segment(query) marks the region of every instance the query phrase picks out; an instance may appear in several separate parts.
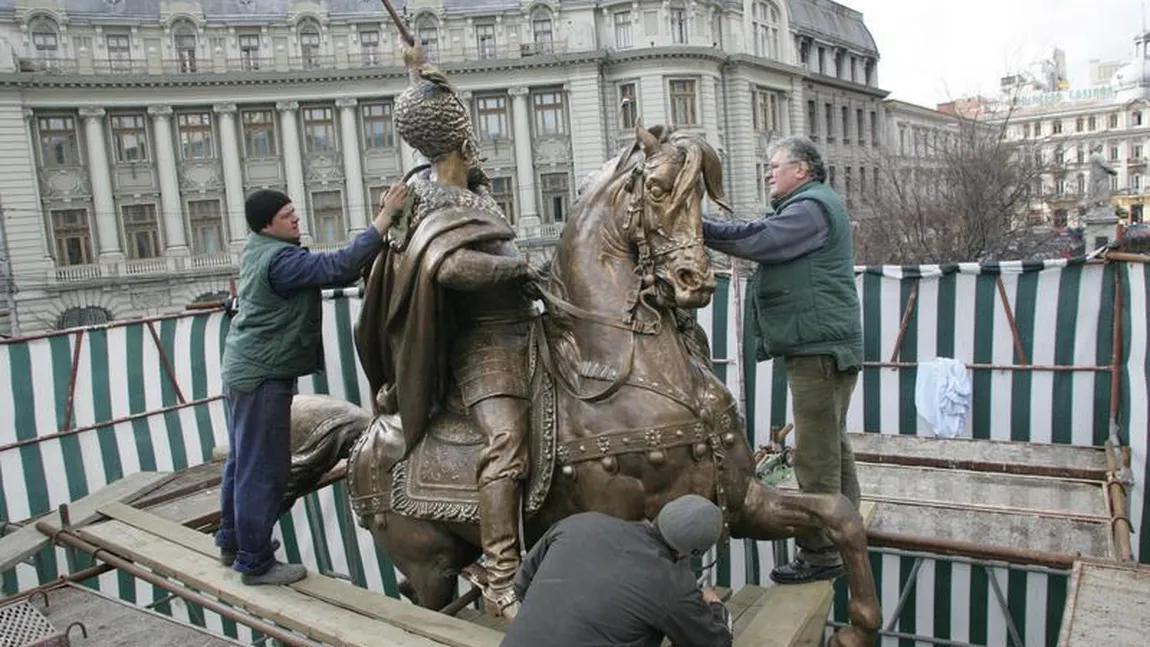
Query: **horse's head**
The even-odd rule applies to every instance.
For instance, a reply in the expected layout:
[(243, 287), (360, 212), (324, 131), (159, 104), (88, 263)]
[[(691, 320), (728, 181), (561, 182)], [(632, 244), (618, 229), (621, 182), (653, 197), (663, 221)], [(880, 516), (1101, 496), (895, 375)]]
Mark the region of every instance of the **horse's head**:
[(729, 211), (723, 192), (721, 165), (717, 153), (701, 136), (655, 126), (648, 130), (637, 126), (634, 144), (620, 156), (607, 187), (612, 202), (619, 206), (620, 235), (636, 254), (639, 268), (648, 279), (657, 281), (660, 296), (666, 304), (687, 308), (701, 307), (709, 302), (715, 287), (715, 279), (702, 238), (702, 210), (704, 197), (708, 195), (714, 202)]

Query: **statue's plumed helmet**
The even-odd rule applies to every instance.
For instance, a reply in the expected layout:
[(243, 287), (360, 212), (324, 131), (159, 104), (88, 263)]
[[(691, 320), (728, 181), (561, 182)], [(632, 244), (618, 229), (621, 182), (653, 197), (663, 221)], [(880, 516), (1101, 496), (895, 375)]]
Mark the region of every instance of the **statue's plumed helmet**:
[(424, 60), (418, 44), (404, 53), (412, 84), (398, 96), (395, 102), (395, 123), (400, 137), (429, 160), (434, 161), (453, 151), (460, 151), (469, 162), (476, 158), (477, 153), (469, 111), (442, 73)]

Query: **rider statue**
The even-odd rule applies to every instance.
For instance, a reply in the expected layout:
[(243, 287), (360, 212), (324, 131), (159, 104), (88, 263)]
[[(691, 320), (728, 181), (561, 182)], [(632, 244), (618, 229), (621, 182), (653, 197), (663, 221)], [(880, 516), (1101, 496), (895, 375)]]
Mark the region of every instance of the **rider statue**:
[(401, 138), (432, 163), (409, 180), (407, 209), (372, 271), (365, 291), (364, 310), (355, 334), (361, 360), (375, 395), (375, 427), (396, 438), (392, 458), (398, 461), (415, 445), (439, 410), (464, 408), (485, 438), (477, 469), (481, 541), (488, 575), (483, 599), (489, 613), (512, 619), (519, 608), (512, 583), (520, 562), (519, 523), (521, 488), (528, 466), (526, 438), (530, 417), (527, 357), (531, 322), (538, 314), (525, 286), (539, 276), (515, 247), (515, 231), (490, 194), (490, 181), (482, 170), (468, 110), (443, 75), (426, 62), (417, 44), (404, 53), (413, 83), (394, 102), (395, 125)]

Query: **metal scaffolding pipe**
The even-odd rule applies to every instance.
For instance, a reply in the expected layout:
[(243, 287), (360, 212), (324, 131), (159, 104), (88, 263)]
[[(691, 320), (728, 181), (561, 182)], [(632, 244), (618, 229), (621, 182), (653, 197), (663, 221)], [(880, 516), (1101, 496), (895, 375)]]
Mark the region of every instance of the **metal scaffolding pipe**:
[(856, 462), (948, 469), (957, 469), (982, 472), (1011, 474), (1094, 481), (1103, 481), (1107, 478), (1105, 470), (1073, 467), (1031, 465), (1019, 463), (1010, 463), (967, 460), (958, 460), (942, 457), (912, 456), (876, 453), (857, 450), (854, 454)]
[(942, 556), (927, 552), (888, 547), (868, 546), (869, 550), (877, 553), (895, 556), (927, 559), (935, 561), (943, 561), (987, 568), (997, 568), (1057, 576), (1067, 577), (1071, 574), (1068, 570), (1042, 566), (1021, 564), (989, 559), (981, 559), (955, 555)]
[(1131, 538), (1133, 528), (1126, 511), (1127, 505), (1126, 485), (1122, 481), (1119, 476), (1122, 466), (1116, 455), (1118, 450), (1109, 438), (1105, 443), (1107, 461), (1109, 472), (1107, 478), (1106, 489), (1111, 521), (1111, 528), (1118, 559), (1128, 562), (1133, 561)]
[(981, 544), (946, 539), (925, 537), (872, 530), (868, 532), (868, 545), (917, 550), (921, 550), (942, 555), (957, 555), (998, 560), (1011, 563), (1041, 565), (1069, 570), (1073, 567), (1076, 556), (1031, 550)]
[[(895, 631), (881, 630), (876, 633), (881, 636), (910, 640), (948, 647), (984, 647), (973, 643), (956, 641), (928, 636), (915, 634), (909, 634)], [(850, 624), (834, 621), (828, 621), (826, 624), (837, 629), (851, 626)]]
[(51, 536), (53, 540), (82, 551), (102, 560), (112, 567), (122, 570), (133, 576), (150, 583), (191, 603), (200, 606), (276, 639), (289, 647), (319, 647), (317, 643), (293, 632), (240, 612), (236, 609), (140, 567), (134, 563), (118, 556), (104, 548), (88, 542), (67, 529), (58, 529), (43, 521), (36, 523), (36, 528), (46, 535)]

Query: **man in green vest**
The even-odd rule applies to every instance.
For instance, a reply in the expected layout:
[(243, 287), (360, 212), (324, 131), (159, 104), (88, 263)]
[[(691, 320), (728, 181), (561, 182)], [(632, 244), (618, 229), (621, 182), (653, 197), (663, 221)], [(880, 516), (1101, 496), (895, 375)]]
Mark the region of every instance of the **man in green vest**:
[[(845, 429), (847, 413), (863, 358), (861, 315), (855, 279), (851, 221), (837, 194), (826, 183), (825, 165), (813, 142), (803, 137), (789, 137), (776, 143), (767, 176), (773, 213), (756, 221), (736, 223), (705, 219), (703, 236), (708, 247), (732, 256), (760, 264), (752, 279), (750, 305), (754, 314), (758, 361), (773, 359), (785, 363), (795, 425), (795, 476), (803, 493), (842, 494), (858, 506), (859, 488), (853, 454)], [(770, 577), (778, 583), (798, 583), (835, 578), (844, 573), (840, 556), (823, 532), (797, 537), (799, 552), (794, 562), (776, 567)]]
[(221, 526), (214, 543), (220, 548), (220, 562), (241, 573), (244, 584), (289, 584), (307, 576), (305, 566), (278, 562), (274, 555), (277, 544), (270, 536), (279, 515), (290, 469), (291, 444), (290, 429), (291, 405), (299, 377), (323, 370), (321, 288), (351, 285), (378, 253), (396, 212), (402, 209), (406, 196), (406, 186), (398, 183), (388, 191), (372, 224), (341, 250), (315, 254), (300, 245), (299, 215), (287, 194), (274, 190), (259, 190), (247, 197), (244, 215), (251, 232), (242, 254), (238, 290), (239, 309), (229, 328), (222, 360), (222, 382), (229, 411), (229, 450), (221, 490)]

